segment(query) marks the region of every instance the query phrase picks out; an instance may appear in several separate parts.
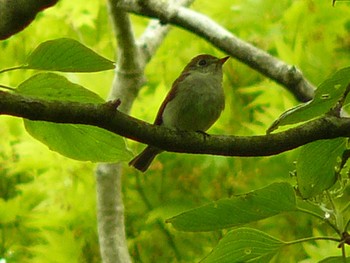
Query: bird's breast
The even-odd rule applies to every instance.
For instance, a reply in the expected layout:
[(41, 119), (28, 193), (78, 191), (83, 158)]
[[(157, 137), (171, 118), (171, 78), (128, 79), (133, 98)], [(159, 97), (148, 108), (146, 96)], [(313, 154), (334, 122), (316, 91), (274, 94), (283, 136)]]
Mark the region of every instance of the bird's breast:
[(224, 96), (221, 84), (221, 81), (207, 81), (200, 80), (196, 81), (192, 81), (185, 83), (181, 83), (178, 88), (176, 94), (172, 100), (167, 103), (162, 116), (163, 121), (163, 125), (175, 128), (182, 130), (203, 131), (207, 130), (218, 118), (221, 112), (224, 108)]

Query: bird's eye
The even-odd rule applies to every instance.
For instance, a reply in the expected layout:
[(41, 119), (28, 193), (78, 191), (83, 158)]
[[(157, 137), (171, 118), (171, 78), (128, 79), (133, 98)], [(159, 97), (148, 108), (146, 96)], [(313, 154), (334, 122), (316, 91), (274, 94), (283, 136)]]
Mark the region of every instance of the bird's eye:
[(207, 61), (205, 59), (201, 59), (200, 61), (199, 59), (198, 65), (203, 66), (207, 65)]

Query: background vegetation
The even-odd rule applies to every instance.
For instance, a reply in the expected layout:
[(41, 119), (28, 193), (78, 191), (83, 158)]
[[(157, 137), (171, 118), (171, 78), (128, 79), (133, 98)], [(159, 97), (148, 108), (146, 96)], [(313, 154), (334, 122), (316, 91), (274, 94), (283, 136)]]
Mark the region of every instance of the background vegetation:
[[(96, 224), (94, 163), (73, 161), (51, 151), (26, 133), (20, 119), (2, 116), (0, 120), (0, 257), (8, 262), (100, 262)], [(126, 212), (126, 226), (130, 252), (135, 262), (197, 262), (210, 252), (225, 232), (192, 233), (176, 231), (164, 220), (182, 211), (219, 199), (266, 186), (274, 182), (287, 181), (294, 185), (296, 179), (290, 174), (294, 169), (299, 150), (294, 151), (267, 158), (229, 158), (225, 157), (164, 153), (158, 157), (145, 175), (141, 175), (125, 164), (123, 192)], [(209, 16), (235, 34), (279, 58), (300, 68), (308, 79), (316, 85), (320, 84), (327, 76), (350, 64), (350, 4), (339, 1), (333, 8), (330, 1), (288, 1), (256, 0), (238, 1), (234, 0), (210, 1), (198, 0), (192, 8)], [(113, 61), (115, 47), (105, 1), (86, 1), (78, 0), (71, 2), (62, 0), (54, 7), (45, 11), (24, 31), (0, 43), (0, 69), (22, 64), (30, 52), (43, 41), (63, 37), (76, 39)], [(209, 133), (220, 134), (249, 135), (264, 134), (266, 130), (280, 114), (298, 103), (286, 90), (232, 58), (225, 66), (224, 84), (226, 96), (226, 107), (221, 117)], [(171, 85), (189, 59), (200, 53), (209, 53), (219, 57), (224, 55), (205, 41), (182, 29), (174, 28), (146, 69), (147, 81), (133, 108), (132, 115), (152, 123), (160, 104)], [(283, 240), (292, 240), (316, 234), (326, 234), (323, 224), (306, 216), (289, 213), (284, 215), (260, 221), (251, 225)], [(290, 262), (314, 262), (328, 256), (341, 254), (335, 243), (321, 241), (283, 249), (278, 257)], [(90, 89), (103, 97), (107, 97), (113, 76), (112, 70), (100, 73), (88, 74), (65, 74), (70, 80)], [(0, 74), (0, 84), (16, 86), (31, 75), (32, 71), (16, 71)], [(139, 34), (146, 25), (147, 19), (133, 16), (133, 22)], [(136, 153), (145, 146), (129, 141), (130, 149)], [(314, 200), (321, 204), (324, 200)]]

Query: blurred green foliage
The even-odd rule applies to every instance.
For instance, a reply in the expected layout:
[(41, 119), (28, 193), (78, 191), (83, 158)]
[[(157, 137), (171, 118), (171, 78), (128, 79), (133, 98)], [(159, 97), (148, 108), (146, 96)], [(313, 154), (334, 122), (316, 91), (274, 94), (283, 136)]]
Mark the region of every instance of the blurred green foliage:
[[(20, 120), (2, 116), (0, 120), (0, 248), (0, 257), (9, 262), (100, 262), (95, 215), (95, 190), (93, 172), (94, 164), (73, 161), (52, 152), (27, 135)], [(130, 252), (135, 262), (197, 262), (210, 252), (227, 230), (204, 233), (188, 233), (175, 231), (165, 220), (185, 210), (216, 200), (262, 187), (277, 181), (287, 181), (295, 185), (295, 178), (290, 176), (299, 151), (294, 151), (267, 158), (227, 158), (223, 157), (164, 153), (159, 156), (145, 175), (141, 175), (125, 165), (124, 185), (123, 189), (126, 214), (126, 226)], [(236, 0), (211, 1), (197, 0), (193, 8), (209, 16), (235, 34), (287, 62), (299, 67), (310, 81), (317, 85), (333, 72), (350, 64), (350, 4), (338, 1), (333, 8), (331, 1), (253, 0), (240, 1)], [(105, 1), (91, 1), (75, 0), (74, 4), (68, 1), (61, 1), (54, 7), (45, 11), (24, 31), (0, 43), (0, 69), (16, 66), (24, 63), (30, 51), (46, 40), (64, 37), (75, 39), (113, 61), (115, 50), (114, 36), (109, 20)], [(226, 107), (221, 117), (209, 133), (244, 135), (262, 134), (280, 114), (298, 103), (286, 90), (232, 58), (225, 66), (224, 82), (226, 97)], [(148, 66), (146, 72), (148, 81), (135, 103), (132, 115), (150, 122), (154, 119), (158, 108), (167, 91), (188, 60), (200, 53), (208, 53), (218, 56), (224, 55), (204, 40), (178, 28), (174, 28)], [(249, 224), (284, 241), (310, 236), (316, 233), (326, 234), (322, 224), (305, 216), (292, 213)], [(337, 245), (322, 241), (306, 246), (286, 247), (278, 257), (287, 262), (312, 262), (321, 259), (320, 255), (332, 256), (328, 247)], [(93, 91), (103, 97), (107, 96), (113, 77), (112, 71), (90, 74), (64, 74), (68, 79)], [(16, 86), (31, 75), (33, 71), (12, 71), (0, 75), (0, 85)], [(140, 35), (149, 20), (132, 15), (136, 35)], [(142, 145), (130, 142), (130, 146), (136, 154), (142, 149)]]

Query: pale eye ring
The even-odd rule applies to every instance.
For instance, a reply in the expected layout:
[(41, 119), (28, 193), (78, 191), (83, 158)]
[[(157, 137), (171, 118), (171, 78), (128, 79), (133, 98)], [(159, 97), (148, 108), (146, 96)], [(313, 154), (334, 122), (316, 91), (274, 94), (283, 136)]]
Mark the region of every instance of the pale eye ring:
[(206, 66), (207, 65), (207, 61), (205, 59), (201, 59), (200, 61), (199, 59), (198, 65), (202, 66)]

